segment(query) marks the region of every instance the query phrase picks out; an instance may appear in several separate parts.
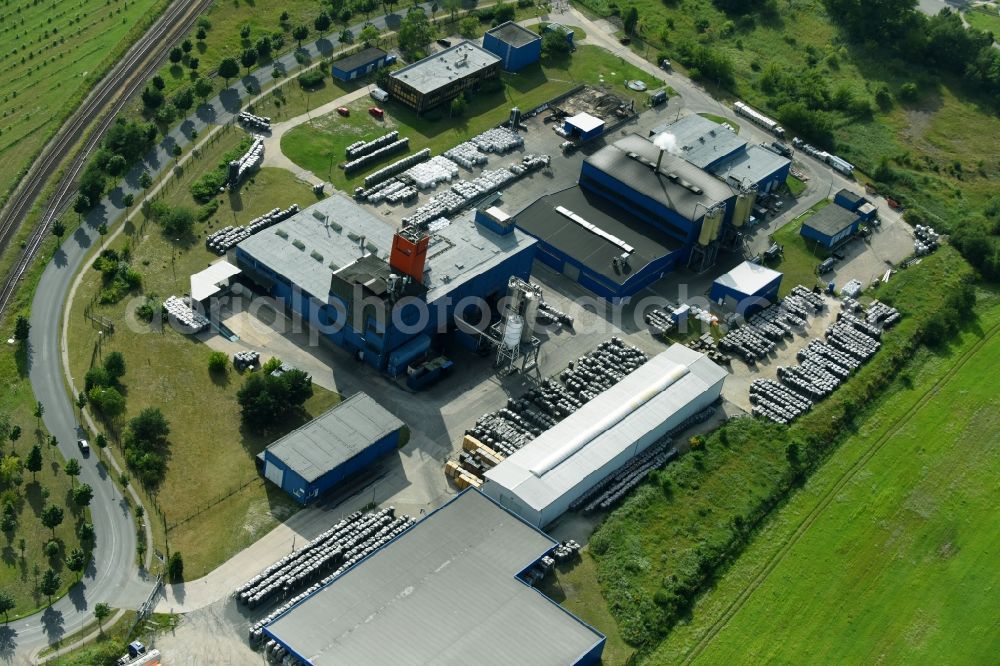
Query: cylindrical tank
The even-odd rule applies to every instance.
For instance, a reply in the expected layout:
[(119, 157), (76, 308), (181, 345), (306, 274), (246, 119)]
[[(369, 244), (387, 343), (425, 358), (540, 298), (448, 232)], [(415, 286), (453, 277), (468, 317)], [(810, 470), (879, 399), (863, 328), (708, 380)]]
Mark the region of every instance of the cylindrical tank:
[(716, 213), (713, 217), (713, 222), (711, 238), (714, 242), (720, 235), (724, 217), (725, 215), (725, 206), (720, 206), (716, 209)]
[(725, 210), (724, 206), (717, 206), (709, 211), (703, 218), (701, 230), (698, 239), (699, 244), (703, 245), (707, 245), (717, 238), (722, 222)]
[(519, 346), (521, 339), (522, 332), (524, 328), (524, 320), (518, 315), (510, 315), (507, 320), (503, 337), (503, 344), (509, 349), (514, 349)]
[(536, 323), (539, 300), (539, 296), (534, 292), (527, 292), (524, 297), (524, 324), (521, 336), (521, 342), (530, 342)]
[(746, 191), (737, 195), (735, 202), (734, 213), (732, 218), (733, 226), (739, 228), (749, 221), (750, 216), (755, 198), (753, 191)]

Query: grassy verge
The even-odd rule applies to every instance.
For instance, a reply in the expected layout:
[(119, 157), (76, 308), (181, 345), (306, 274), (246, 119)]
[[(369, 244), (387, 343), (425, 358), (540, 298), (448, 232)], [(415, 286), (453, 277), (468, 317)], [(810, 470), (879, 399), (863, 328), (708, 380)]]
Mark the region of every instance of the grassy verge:
[(789, 175), (786, 179), (785, 183), (793, 197), (798, 197), (806, 190), (807, 184), (795, 176)]
[[(686, 616), (694, 600), (741, 551), (755, 531), (788, 496), (796, 479), (819, 466), (847, 433), (860, 426), (871, 413), (870, 407), (924, 341), (931, 338), (935, 322), (953, 322), (956, 311), (967, 311), (967, 292), (960, 287), (972, 278), (970, 269), (952, 249), (947, 248), (921, 263), (920, 270), (906, 272), (876, 294), (902, 310), (905, 319), (884, 339), (881, 352), (834, 394), (788, 428), (752, 419), (740, 419), (726, 424), (707, 438), (706, 446), (657, 473), (608, 518), (590, 540), (590, 552), (595, 558), (602, 592), (626, 642), (652, 649), (679, 619)], [(936, 334), (947, 337), (946, 329)]]
[(554, 576), (547, 578), (540, 589), (546, 596), (555, 601), (586, 623), (602, 631), (607, 636), (602, 658), (602, 664), (626, 664), (636, 651), (625, 643), (601, 595), (600, 589), (595, 585), (596, 575), (593, 560), (585, 548), (580, 560), (569, 566), (561, 566), (555, 570)]
[[(102, 284), (98, 272), (88, 267), (70, 310), (70, 368), (78, 385), (89, 367), (111, 351), (121, 351), (126, 358), (127, 419), (146, 407), (160, 407), (171, 424), (170, 449), (167, 476), (147, 509), (157, 514), (148, 518), (157, 529), (155, 548), (166, 553), (166, 545), (160, 541), (166, 523), (171, 551), (179, 550), (184, 554), (186, 575), (191, 579), (210, 570), (293, 512), (296, 506), (281, 494), (272, 492), (258, 480), (253, 457), (276, 437), (333, 405), (337, 396), (318, 387), (303, 414), (281, 425), (269, 437), (242, 429), (235, 396), (243, 377), (232, 372), (222, 379), (210, 376), (207, 367), (209, 350), (203, 343), (165, 328), (140, 326), (131, 311), (145, 295), (159, 299), (189, 291), (188, 277), (218, 258), (205, 250), (201, 239), (211, 230), (229, 224), (242, 224), (265, 211), (297, 202), (303, 207), (315, 199), (310, 188), (283, 170), (263, 169), (248, 180), (239, 191), (217, 196), (203, 222), (196, 223), (193, 234), (176, 242), (151, 223), (127, 222), (126, 233), (113, 244), (118, 249), (129, 243), (133, 266), (143, 274), (142, 292), (110, 306), (95, 303)], [(219, 161), (221, 155), (239, 143), (244, 134), (234, 130), (222, 133), (182, 170), (172, 175), (162, 198), (169, 204), (194, 207), (188, 185)], [(114, 321), (116, 332), (102, 341), (98, 331), (83, 315), (89, 303), (93, 312)]]
[[(93, 641), (48, 662), (54, 666), (113, 666), (119, 657), (126, 653), (126, 646), (132, 640), (171, 629), (179, 623), (179, 616), (167, 614), (155, 613), (146, 620), (144, 624), (137, 627), (131, 634), (127, 633), (135, 619), (136, 613), (128, 610), (117, 622), (110, 626), (105, 626), (103, 633)], [(62, 644), (68, 644), (85, 636), (97, 628), (96, 624), (71, 636), (64, 638)], [(51, 653), (51, 648), (42, 654)]]
[(797, 284), (809, 286), (816, 285), (819, 280), (816, 270), (819, 263), (830, 256), (829, 252), (817, 243), (800, 235), (800, 231), (804, 222), (819, 210), (832, 203), (829, 199), (823, 199), (802, 213), (792, 221), (779, 229), (773, 234), (775, 241), (781, 245), (783, 250), (780, 260), (774, 267), (785, 275), (780, 295), (783, 296)]
[(678, 626), (652, 654), (649, 663), (675, 663), (697, 656), (698, 663), (721, 663), (748, 658), (767, 663), (789, 663), (808, 653), (831, 663), (892, 662), (979, 662), (997, 650), (996, 636), (989, 626), (1000, 610), (995, 597), (972, 591), (997, 585), (997, 533), (980, 527), (995, 510), (989, 492), (1000, 469), (1000, 451), (997, 446), (997, 397), (987, 378), (1000, 354), (995, 337), (969, 357), (965, 356), (1000, 324), (1000, 300), (995, 292), (981, 296), (977, 319), (947, 349), (921, 350), (880, 400), (868, 419), (770, 522), (718, 583), (696, 603), (690, 622)]
[[(583, 83), (598, 85), (602, 79), (614, 93), (626, 99), (636, 99), (638, 104), (644, 103), (644, 97), (625, 87), (624, 81), (638, 78), (648, 80), (648, 75), (621, 59), (595, 46), (581, 46), (573, 55), (528, 67), (515, 74), (502, 74), (500, 90), (476, 94), (462, 117), (449, 117), (447, 108), (433, 110), (421, 116), (395, 102), (387, 103), (385, 120), (377, 121), (366, 113), (371, 101), (366, 98), (349, 105), (351, 116), (345, 119), (335, 113), (312, 120), (286, 133), (282, 139), (282, 152), (300, 166), (330, 180), (338, 188), (349, 191), (361, 181), (363, 175), (381, 166), (377, 164), (348, 178), (337, 166), (344, 161), (344, 149), (354, 141), (374, 138), (392, 129), (398, 129), (401, 136), (409, 136), (411, 152), (427, 148), (437, 154), (504, 120), (513, 106), (529, 110)], [(389, 162), (401, 158), (397, 154), (384, 162)]]
[(738, 134), (740, 129), (740, 125), (734, 121), (722, 116), (715, 114), (704, 112), (697, 114), (718, 124), (728, 124), (733, 127), (736, 133)]
[(975, 7), (963, 12), (963, 16), (970, 25), (982, 31), (992, 33), (995, 41), (1000, 37), (1000, 14), (996, 7), (983, 6), (981, 7)]

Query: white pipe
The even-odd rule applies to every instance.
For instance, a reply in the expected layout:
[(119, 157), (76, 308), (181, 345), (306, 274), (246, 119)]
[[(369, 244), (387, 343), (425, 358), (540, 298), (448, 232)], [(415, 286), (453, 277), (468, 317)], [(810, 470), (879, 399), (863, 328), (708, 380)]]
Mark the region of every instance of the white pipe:
[(541, 477), (581, 450), (600, 435), (609, 430), (690, 372), (688, 366), (680, 365), (667, 372), (646, 389), (636, 394), (633, 398), (614, 409), (598, 420), (591, 426), (568, 438), (564, 444), (529, 468), (530, 472), (537, 477)]

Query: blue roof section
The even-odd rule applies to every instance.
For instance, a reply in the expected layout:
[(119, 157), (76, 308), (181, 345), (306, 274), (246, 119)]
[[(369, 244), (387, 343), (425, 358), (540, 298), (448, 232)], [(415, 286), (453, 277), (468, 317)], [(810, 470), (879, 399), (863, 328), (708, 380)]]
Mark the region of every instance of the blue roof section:
[(337, 664), (428, 663), (457, 664), (475, 663), (487, 665), (575, 663), (601, 646), (606, 637), (515, 576), (550, 550), (557, 542), (477, 491), (469, 488), (272, 622), (264, 631), (308, 664), (319, 666)]

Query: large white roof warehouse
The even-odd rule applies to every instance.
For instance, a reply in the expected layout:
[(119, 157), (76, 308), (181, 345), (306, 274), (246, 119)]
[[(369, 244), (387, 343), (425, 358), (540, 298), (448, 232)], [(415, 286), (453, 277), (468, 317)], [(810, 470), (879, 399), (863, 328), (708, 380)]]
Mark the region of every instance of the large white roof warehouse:
[(702, 354), (675, 343), (667, 350), (649, 360), (614, 386), (504, 460), (486, 473), (482, 492), (536, 526), (547, 525), (567, 510), (570, 503), (628, 460), (645, 449), (688, 418), (710, 405), (720, 395), (726, 372)]
[(311, 666), (446, 665), (507, 666), (565, 664), (587, 666), (598, 665), (606, 638), (517, 577), (556, 545), (555, 541), (498, 506), (476, 490), (467, 490), (273, 621), (264, 631), (303, 663)]

